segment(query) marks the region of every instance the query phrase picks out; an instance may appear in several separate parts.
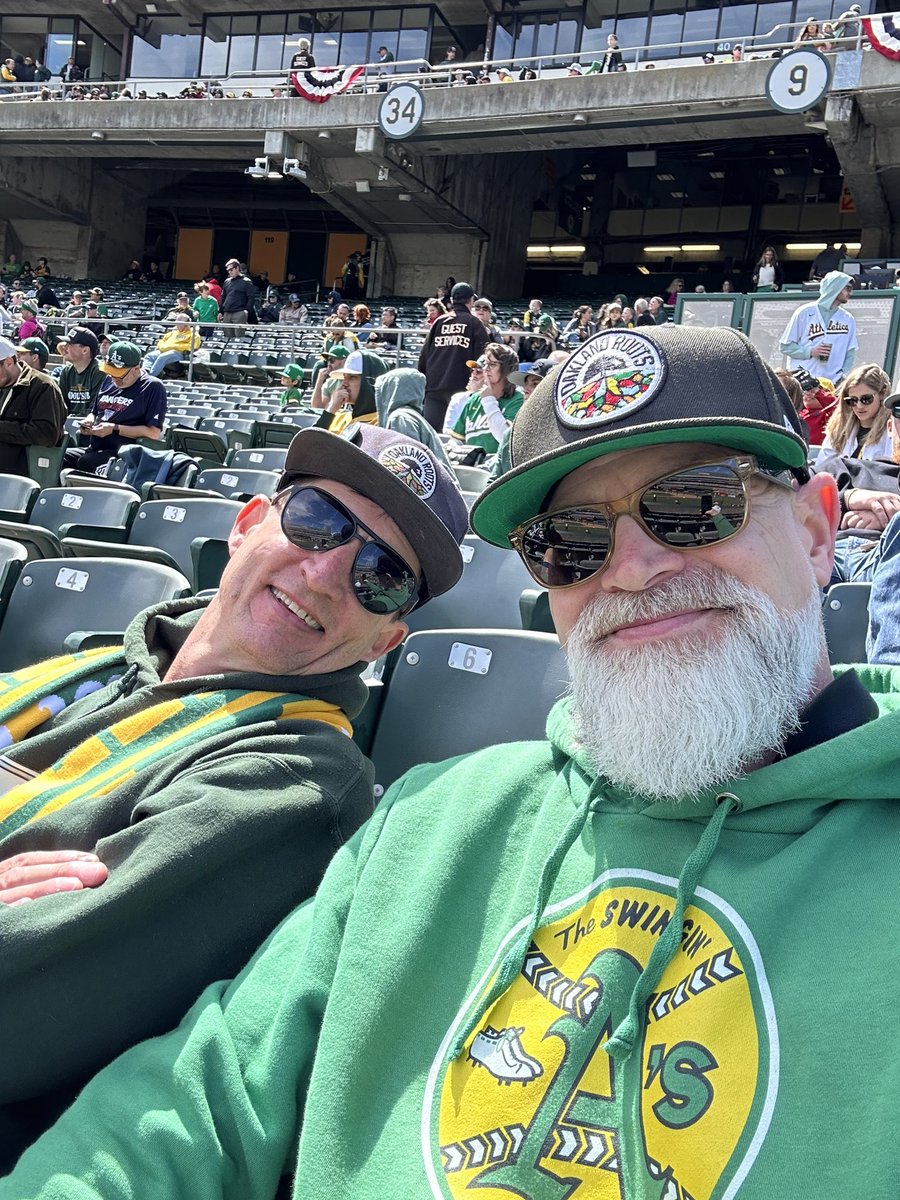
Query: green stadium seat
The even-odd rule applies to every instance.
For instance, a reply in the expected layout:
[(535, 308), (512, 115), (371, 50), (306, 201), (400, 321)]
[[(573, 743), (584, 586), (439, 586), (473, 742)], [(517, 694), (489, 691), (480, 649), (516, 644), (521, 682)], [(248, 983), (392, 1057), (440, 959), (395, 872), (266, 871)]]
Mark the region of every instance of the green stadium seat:
[(222, 574), (229, 557), (229, 549), (227, 539), (198, 537), (193, 539), (191, 546), (192, 564), (192, 585), (194, 594), (218, 588)]
[(205, 430), (182, 429), (177, 427), (168, 429), (167, 444), (171, 450), (187, 454), (199, 460), (201, 466), (205, 464), (214, 465), (225, 463), (228, 453), (226, 439), (220, 434)]
[(409, 768), (505, 742), (544, 738), (546, 717), (554, 702), (566, 692), (568, 677), (565, 657), (555, 636), (538, 633), (469, 628), (450, 630), (433, 630), (411, 634), (404, 643), (386, 691), (369, 755), (375, 766), (376, 798)]
[(26, 521), (40, 491), (40, 485), (33, 479), (19, 475), (7, 474), (0, 474), (0, 519), (15, 521)]
[(26, 453), (29, 477), (36, 481), (42, 489), (58, 485), (66, 451), (72, 443), (72, 439), (68, 434), (64, 434), (60, 445), (48, 448), (31, 445), (26, 448)]
[(221, 467), (223, 468), (207, 468), (201, 471), (197, 479), (197, 487), (231, 498), (261, 494), (269, 496), (274, 494), (279, 478), (279, 472), (244, 468)]
[(406, 620), (411, 630), (474, 628), (490, 628), (516, 630), (521, 628), (519, 599), (523, 590), (534, 582), (515, 552), (487, 544), (473, 535), (466, 535), (461, 546), (465, 565), (461, 579), (450, 591), (430, 601), (420, 609), (414, 610)]
[(259, 421), (257, 425), (257, 445), (263, 448), (282, 447), (286, 449), (290, 444), (297, 432), (297, 428), (293, 423), (287, 424), (265, 421)]
[(287, 447), (271, 447), (265, 448), (243, 449), (229, 453), (226, 465), (230, 467), (276, 471), (280, 474), (283, 470), (287, 452)]
[(130, 528), (140, 501), (138, 497), (132, 490), (99, 488), (89, 486), (45, 488), (41, 491), (29, 517), (29, 525), (39, 526), (61, 537), (65, 536), (66, 528), (72, 524), (111, 527)]
[[(100, 558), (80, 559), (66, 558), (30, 562), (25, 566), (14, 585), (0, 628), (0, 671), (14, 670), (63, 652), (66, 639), (75, 632), (95, 630), (100, 620), (113, 641), (120, 637), (133, 617), (144, 607), (189, 594), (189, 582), (180, 572), (157, 564)], [(35, 620), (35, 612), (40, 612), (40, 620)]]

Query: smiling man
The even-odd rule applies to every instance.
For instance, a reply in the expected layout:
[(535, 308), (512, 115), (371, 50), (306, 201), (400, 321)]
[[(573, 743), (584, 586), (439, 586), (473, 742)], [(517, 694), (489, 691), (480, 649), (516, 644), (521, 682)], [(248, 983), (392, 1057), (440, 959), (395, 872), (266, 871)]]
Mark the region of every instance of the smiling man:
[(284, 915), (313, 892), (331, 856), (373, 810), (371, 769), (348, 735), (367, 695), (359, 671), (403, 640), (405, 614), (453, 585), (463, 569), (458, 543), (467, 527), (466, 507), (449, 472), (418, 443), (380, 429), (358, 429), (354, 442), (311, 429), (294, 439), (275, 499), (257, 496), (240, 512), (229, 540), (231, 555), (217, 594), (207, 602), (192, 598), (150, 608), (134, 621), (122, 647), (52, 661), (19, 676), (0, 677), (0, 734), (4, 747), (0, 823), (0, 1165), (6, 1169), (94, 1072), (131, 1043), (172, 1026), (207, 983), (233, 974)]
[(178, 1030), (114, 1063), (0, 1189), (1, 1199), (190, 1196), (271, 1199), (285, 1170), (295, 1169), (295, 1198), (496, 1197), (771, 1200), (801, 1193), (822, 1200), (890, 1196), (897, 1190), (892, 1115), (900, 1102), (900, 1075), (886, 1049), (895, 1005), (886, 982), (898, 973), (894, 905), (876, 900), (897, 890), (900, 770), (896, 762), (898, 677), (885, 670), (831, 678), (817, 593), (829, 576), (838, 506), (833, 480), (809, 476), (797, 416), (775, 376), (739, 332), (672, 327), (596, 334), (536, 387), (512, 426), (512, 469), (484, 492), (472, 510), (473, 527), (491, 543), (514, 546), (544, 587), (571, 666), (573, 692), (550, 713), (547, 742), (507, 745), (411, 772), (384, 797), (368, 825), (337, 854), (314, 901), (289, 917), (234, 983), (208, 989)]

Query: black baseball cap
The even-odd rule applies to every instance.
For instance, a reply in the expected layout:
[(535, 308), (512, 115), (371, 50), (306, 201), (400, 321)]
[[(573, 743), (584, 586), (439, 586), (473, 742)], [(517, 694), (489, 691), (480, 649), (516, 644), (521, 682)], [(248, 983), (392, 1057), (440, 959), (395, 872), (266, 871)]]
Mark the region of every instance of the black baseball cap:
[(464, 303), (475, 297), (475, 291), (469, 283), (465, 282), (458, 282), (453, 287), (450, 294), (451, 301), (456, 302)]
[(95, 357), (99, 352), (99, 343), (95, 334), (90, 330), (86, 328), (78, 326), (69, 328), (68, 332), (59, 337), (58, 344), (73, 344), (85, 346), (89, 348)]
[(337, 480), (378, 504), (393, 519), (415, 551), (422, 568), (423, 582), (418, 605), (452, 588), (462, 574), (463, 563), (459, 545), (468, 529), (468, 512), (454, 476), (422, 443), (400, 434), (369, 424), (353, 423), (339, 436), (319, 428), (302, 429), (292, 440), (277, 491), (304, 476)]
[(777, 469), (805, 467), (808, 453), (796, 412), (778, 378), (745, 336), (732, 328), (708, 329), (672, 325), (604, 331), (587, 340), (560, 366), (552, 370), (526, 400), (513, 423), (510, 444), (512, 469), (489, 486), (477, 499), (470, 515), (473, 530), (490, 543), (507, 547), (507, 533), (542, 510), (548, 493), (561, 479), (584, 464), (616, 451), (677, 442), (702, 442), (752, 453), (765, 465)]

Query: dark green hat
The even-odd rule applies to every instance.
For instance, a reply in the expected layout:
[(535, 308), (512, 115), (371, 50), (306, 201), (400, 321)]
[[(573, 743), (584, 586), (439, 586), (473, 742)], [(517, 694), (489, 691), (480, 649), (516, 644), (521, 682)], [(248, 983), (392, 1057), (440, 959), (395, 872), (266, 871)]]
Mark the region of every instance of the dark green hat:
[(50, 352), (48, 347), (43, 340), (37, 337), (27, 337), (15, 349), (37, 354), (42, 368), (46, 365), (49, 359)]
[(525, 402), (513, 423), (510, 444), (512, 469), (481, 493), (470, 514), (472, 529), (488, 542), (506, 547), (508, 532), (543, 510), (548, 493), (564, 477), (587, 462), (621, 450), (679, 442), (702, 442), (755, 454), (764, 465), (780, 468), (805, 466), (808, 453), (796, 412), (780, 382), (745, 336), (731, 328), (708, 329), (669, 325), (631, 330), (606, 330), (585, 341), (562, 366), (551, 371)]
[(281, 376), (289, 379), (295, 383), (303, 379), (303, 369), (298, 363), (288, 363), (281, 371)]

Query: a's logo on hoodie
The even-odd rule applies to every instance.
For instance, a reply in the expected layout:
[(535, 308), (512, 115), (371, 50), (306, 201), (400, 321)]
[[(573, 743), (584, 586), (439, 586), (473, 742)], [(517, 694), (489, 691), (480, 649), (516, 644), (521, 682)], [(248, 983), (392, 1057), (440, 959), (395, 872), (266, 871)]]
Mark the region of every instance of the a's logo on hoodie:
[[(425, 1102), (430, 1135), (426, 1165), (435, 1198), (528, 1197), (532, 1200), (619, 1200), (623, 1196), (671, 1200), (729, 1200), (736, 1195), (754, 1163), (771, 1122), (778, 1083), (778, 1037), (772, 1002), (759, 951), (748, 929), (727, 903), (701, 887), (686, 912), (678, 948), (640, 1014), (640, 1030), (632, 1051), (614, 1060), (604, 1048), (628, 1013), (629, 1002), (658, 939), (672, 917), (677, 881), (645, 872), (614, 871), (601, 878), (592, 895), (553, 905), (553, 922), (538, 929), (513, 983), (486, 1012), (480, 1010), (491, 979), (465, 1005), (438, 1056)], [(467, 1024), (473, 1029), (454, 1059), (447, 1049)]]

